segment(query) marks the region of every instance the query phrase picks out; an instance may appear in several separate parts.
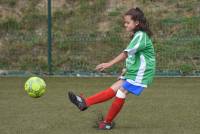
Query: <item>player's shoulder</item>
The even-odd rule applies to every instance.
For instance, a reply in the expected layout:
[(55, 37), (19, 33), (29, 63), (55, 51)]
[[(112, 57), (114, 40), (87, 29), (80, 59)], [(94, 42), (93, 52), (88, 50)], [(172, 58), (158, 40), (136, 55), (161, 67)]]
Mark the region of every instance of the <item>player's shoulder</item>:
[(131, 42), (139, 40), (142, 41), (140, 40), (145, 40), (146, 38), (147, 37), (148, 37), (147, 33), (144, 31), (139, 31), (135, 32)]
[(146, 33), (144, 31), (140, 30), (138, 31), (134, 34), (139, 34)]
[(144, 31), (137, 31), (135, 34), (135, 36), (142, 36), (146, 35), (146, 32)]
[(146, 33), (143, 31), (137, 31), (134, 35), (133, 39), (134, 38), (139, 38), (143, 37)]
[(143, 40), (151, 40), (151, 39), (145, 31), (137, 31), (134, 36), (134, 38), (141, 38)]

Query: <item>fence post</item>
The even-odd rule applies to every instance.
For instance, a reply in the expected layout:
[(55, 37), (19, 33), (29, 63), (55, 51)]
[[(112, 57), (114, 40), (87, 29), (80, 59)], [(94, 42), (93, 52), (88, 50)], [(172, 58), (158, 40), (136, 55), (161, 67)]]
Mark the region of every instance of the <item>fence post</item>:
[(52, 58), (51, 53), (52, 49), (51, 51), (52, 42), (52, 34), (51, 30), (52, 26), (51, 27), (52, 23), (52, 19), (51, 16), (52, 18), (51, 13), (51, 0), (48, 0), (48, 71), (50, 76), (52, 73), (52, 67), (51, 63), (52, 59), (51, 56)]

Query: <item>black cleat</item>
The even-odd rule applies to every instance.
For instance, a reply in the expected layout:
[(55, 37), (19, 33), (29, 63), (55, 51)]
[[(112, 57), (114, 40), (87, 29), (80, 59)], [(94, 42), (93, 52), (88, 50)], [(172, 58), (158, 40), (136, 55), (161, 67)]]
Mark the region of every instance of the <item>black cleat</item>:
[(88, 108), (86, 104), (85, 100), (82, 96), (78, 96), (76, 95), (72, 92), (68, 92), (68, 96), (71, 102), (74, 104), (82, 111), (86, 110)]

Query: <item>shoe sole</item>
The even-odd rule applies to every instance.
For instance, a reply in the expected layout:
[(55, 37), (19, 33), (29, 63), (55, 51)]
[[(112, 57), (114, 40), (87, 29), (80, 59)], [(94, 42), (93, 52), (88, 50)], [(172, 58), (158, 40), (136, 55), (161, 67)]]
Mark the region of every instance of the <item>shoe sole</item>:
[(79, 106), (79, 101), (78, 103), (77, 96), (72, 92), (68, 92), (68, 95), (69, 99), (73, 104), (77, 106), (79, 110), (83, 111), (87, 109), (87, 107), (85, 107), (81, 109)]
[(68, 92), (68, 96), (70, 101), (77, 106), (77, 104), (76, 101), (77, 103), (76, 96), (73, 92)]

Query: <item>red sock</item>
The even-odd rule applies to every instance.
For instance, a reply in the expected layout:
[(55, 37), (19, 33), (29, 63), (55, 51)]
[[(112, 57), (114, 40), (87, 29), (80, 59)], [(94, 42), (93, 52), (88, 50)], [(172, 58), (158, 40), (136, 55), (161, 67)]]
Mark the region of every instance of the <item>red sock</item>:
[(125, 101), (125, 99), (124, 98), (120, 98), (116, 97), (109, 110), (105, 118), (105, 121), (109, 123), (111, 123), (113, 119), (114, 119), (121, 109)]
[(114, 91), (112, 88), (108, 88), (108, 89), (102, 91), (96, 94), (85, 99), (86, 103), (87, 106), (91, 106), (91, 105), (103, 102), (110, 99), (114, 97), (116, 93)]

